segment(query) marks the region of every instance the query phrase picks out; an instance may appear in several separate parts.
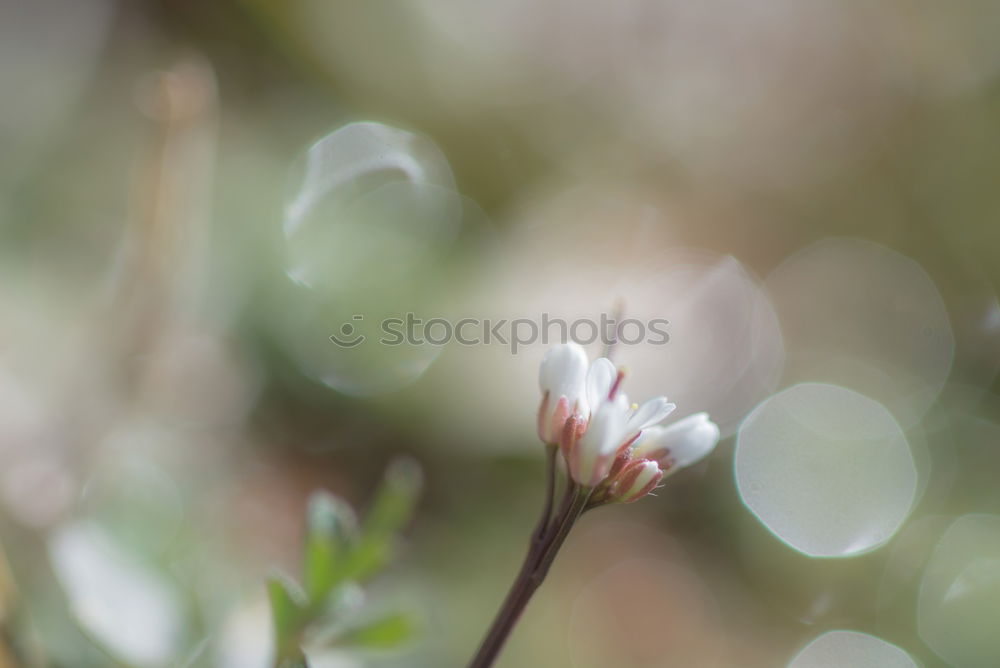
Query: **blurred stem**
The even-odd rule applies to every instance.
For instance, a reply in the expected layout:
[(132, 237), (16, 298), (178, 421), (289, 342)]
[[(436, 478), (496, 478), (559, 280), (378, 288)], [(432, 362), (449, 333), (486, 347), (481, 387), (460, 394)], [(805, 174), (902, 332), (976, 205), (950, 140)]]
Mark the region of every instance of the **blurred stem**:
[(603, 356), (610, 360), (612, 359), (618, 342), (618, 333), (621, 321), (624, 316), (625, 303), (623, 299), (620, 297), (615, 300), (613, 315), (613, 322), (615, 322), (615, 329), (606, 346)]
[(134, 397), (148, 379), (147, 360), (171, 329), (185, 325), (201, 306), (204, 291), (216, 136), (217, 100), (215, 76), (210, 64), (195, 53), (182, 56), (169, 70), (147, 76), (137, 87), (137, 105), (151, 123), (152, 145), (148, 155), (142, 160), (134, 188), (135, 211), (124, 239), (123, 266), (118, 275), (116, 285), (117, 312), (107, 321), (112, 335), (107, 338), (116, 345), (124, 393)]
[(476, 654), (469, 663), (469, 668), (488, 668), (494, 664), (510, 634), (534, 593), (543, 582), (555, 558), (573, 526), (585, 509), (591, 490), (570, 482), (567, 486), (566, 493), (559, 512), (551, 522), (546, 521), (551, 510), (554, 487), (554, 453), (552, 457), (549, 493), (545, 513), (533, 539), (524, 563)]

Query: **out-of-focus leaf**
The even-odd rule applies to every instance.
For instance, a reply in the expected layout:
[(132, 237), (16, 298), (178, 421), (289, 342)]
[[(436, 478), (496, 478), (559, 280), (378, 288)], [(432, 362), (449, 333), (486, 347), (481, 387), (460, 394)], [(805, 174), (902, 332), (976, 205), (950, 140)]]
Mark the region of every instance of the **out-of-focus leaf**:
[(411, 639), (415, 632), (415, 624), (412, 617), (404, 613), (393, 613), (349, 630), (338, 637), (336, 644), (342, 646), (348, 646), (383, 649), (388, 649), (397, 647)]
[(273, 575), (268, 579), (267, 588), (271, 607), (273, 628), (278, 656), (282, 658), (290, 657), (290, 652), (298, 648), (298, 637), (303, 622), (302, 615), (305, 604), (304, 596), (297, 586), (286, 577), (279, 575)]
[(423, 477), (419, 466), (414, 459), (400, 458), (390, 463), (371, 510), (365, 519), (358, 544), (352, 555), (349, 577), (359, 579), (368, 577), (382, 567), (389, 557), (395, 535), (412, 517), (422, 487)]
[(0, 666), (15, 665), (15, 658), (18, 654), (19, 648), (15, 646), (17, 636), (14, 627), (14, 619), (17, 608), (17, 592), (11, 575), (8, 568), (4, 553), (0, 549)]
[(8, 623), (13, 616), (17, 601), (16, 589), (8, 568), (6, 559), (2, 550), (0, 550), (0, 627)]
[(309, 665), (304, 656), (283, 659), (278, 663), (278, 668), (309, 668)]
[(346, 582), (339, 586), (327, 597), (325, 613), (335, 619), (350, 619), (357, 616), (367, 602), (366, 590), (355, 582)]
[[(304, 588), (299, 588), (293, 581), (281, 576), (272, 576), (268, 581), (268, 592), (272, 609), (277, 664), (278, 668), (300, 668), (309, 665), (301, 648), (304, 634), (315, 632), (317, 624), (332, 614), (330, 621), (342, 615), (345, 602), (338, 597), (351, 593), (358, 581), (376, 572), (388, 560), (397, 532), (411, 519), (422, 484), (422, 474), (415, 460), (401, 459), (390, 463), (363, 526), (359, 529), (353, 510), (344, 502), (331, 494), (321, 491), (314, 494), (309, 503), (303, 561)], [(407, 616), (396, 614), (348, 627), (346, 631), (336, 634), (336, 643), (360, 647), (386, 648), (398, 646), (413, 634), (413, 624)]]
[(344, 502), (331, 494), (321, 491), (313, 494), (309, 504), (307, 533), (304, 554), (304, 584), (310, 602), (317, 606), (328, 595), (331, 589), (342, 582), (347, 574), (348, 560), (352, 541), (356, 534), (356, 520), (353, 510)]
[(181, 598), (172, 581), (156, 568), (141, 560), (101, 525), (89, 520), (83, 520), (63, 525), (48, 535), (48, 551), (54, 574), (66, 594), (73, 618), (83, 631), (118, 660), (129, 665), (164, 665), (175, 662), (177, 649), (184, 634), (185, 623)]
[(381, 487), (371, 510), (365, 521), (364, 531), (367, 536), (382, 536), (394, 533), (403, 527), (411, 518), (422, 487), (423, 477), (419, 464), (410, 457), (395, 459), (389, 464)]

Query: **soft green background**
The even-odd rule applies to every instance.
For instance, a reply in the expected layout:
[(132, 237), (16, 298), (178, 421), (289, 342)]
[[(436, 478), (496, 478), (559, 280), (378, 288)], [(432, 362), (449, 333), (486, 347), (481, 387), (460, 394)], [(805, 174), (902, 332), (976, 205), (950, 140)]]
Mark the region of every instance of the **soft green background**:
[[(47, 562), (46, 535), (75, 518), (98, 521), (138, 560), (175, 582), (187, 619), (175, 655), (209, 666), (223, 627), (237, 610), (261, 600), (267, 570), (297, 564), (307, 494), (322, 486), (363, 507), (385, 464), (396, 452), (415, 455), (426, 471), (426, 493), (398, 563), (370, 592), (372, 602), (399, 602), (420, 612), (423, 636), (407, 653), (362, 655), (362, 665), (457, 667), (471, 655), (522, 556), (542, 491), (542, 449), (533, 440), (537, 348), (516, 359), (447, 349), (426, 375), (397, 393), (351, 397), (318, 383), (294, 361), (302, 295), (289, 293), (281, 222), (299, 158), (313, 141), (350, 121), (374, 120), (420, 133), (438, 144), (466, 201), (463, 233), (410, 283), (416, 310), (512, 314), (547, 264), (618, 271), (652, 251), (692, 246), (734, 256), (754, 275), (765, 276), (793, 252), (829, 235), (879, 242), (920, 263), (942, 294), (956, 342), (949, 384), (909, 437), (928, 447), (927, 490), (897, 539), (871, 554), (847, 560), (810, 560), (775, 540), (740, 503), (732, 475), (733, 438), (725, 439), (706, 465), (674, 477), (655, 499), (596, 512), (581, 522), (499, 663), (504, 666), (782, 666), (811, 638), (834, 627), (866, 631), (899, 645), (925, 666), (946, 666), (923, 642), (917, 628), (916, 597), (924, 564), (951, 516), (1000, 512), (996, 324), (995, 287), (1000, 279), (1000, 41), (1000, 9), (988, 2), (843, 4), (649, 1), (484, 3), (294, 0), (0, 2), (0, 6), (0, 449), (4, 463), (0, 539), (12, 576), (0, 581), (0, 621), (16, 645), (39, 646), (48, 663), (78, 668), (115, 662), (74, 626)], [(345, 308), (393, 309), (398, 285), (351, 284)], [(582, 309), (598, 314), (612, 305), (568, 288)], [(351, 249), (331, 245), (328, 262), (342, 262)], [(781, 385), (801, 378), (790, 359)]]

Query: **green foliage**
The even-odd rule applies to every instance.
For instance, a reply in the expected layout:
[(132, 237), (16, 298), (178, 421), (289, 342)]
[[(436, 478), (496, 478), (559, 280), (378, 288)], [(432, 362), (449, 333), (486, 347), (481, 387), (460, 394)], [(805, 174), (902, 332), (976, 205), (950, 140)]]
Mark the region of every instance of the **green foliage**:
[(398, 540), (398, 533), (411, 520), (422, 485), (422, 476), (418, 464), (408, 459), (391, 461), (369, 512), (360, 526), (352, 508), (342, 500), (325, 491), (316, 492), (310, 500), (307, 515), (307, 527), (303, 551), (302, 588), (285, 576), (273, 576), (267, 583), (272, 615), (276, 653), (274, 665), (278, 668), (295, 668), (308, 666), (301, 647), (307, 633), (323, 631), (318, 627), (328, 625), (335, 631), (326, 633), (328, 644), (365, 648), (396, 648), (413, 636), (414, 625), (410, 617), (396, 611), (359, 624), (338, 626), (337, 603), (343, 600), (346, 590), (375, 575), (389, 563)]
[(267, 587), (272, 613), (272, 623), (276, 641), (276, 652), (279, 659), (283, 660), (298, 652), (299, 638), (301, 631), (301, 623), (305, 616), (306, 601), (295, 583), (281, 575), (275, 575), (268, 579)]
[(392, 648), (401, 645), (413, 636), (415, 630), (413, 620), (409, 615), (398, 613), (391, 613), (372, 621), (344, 631), (337, 638), (336, 644), (344, 646), (356, 646), (372, 648)]
[(348, 561), (347, 577), (354, 580), (364, 580), (383, 568), (392, 555), (397, 533), (410, 519), (422, 486), (422, 475), (418, 465), (412, 459), (398, 459), (390, 463), (381, 486)]
[(357, 534), (357, 520), (351, 507), (331, 494), (322, 491), (314, 494), (310, 501), (307, 518), (307, 530), (304, 552), (303, 577), (306, 591), (310, 600), (316, 602), (324, 600), (333, 588), (346, 579), (348, 563)]

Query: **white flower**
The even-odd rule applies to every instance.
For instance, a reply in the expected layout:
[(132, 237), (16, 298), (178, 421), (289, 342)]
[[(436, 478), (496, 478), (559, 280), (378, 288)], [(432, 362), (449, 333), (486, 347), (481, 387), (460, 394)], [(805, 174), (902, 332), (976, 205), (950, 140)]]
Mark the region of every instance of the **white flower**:
[(708, 455), (717, 444), (720, 436), (719, 427), (704, 413), (695, 414), (666, 427), (657, 425), (676, 408), (663, 397), (654, 397), (641, 405), (631, 404), (621, 387), (625, 374), (606, 358), (599, 358), (590, 365), (584, 349), (574, 342), (555, 346), (545, 354), (540, 367), (539, 382), (543, 396), (538, 417), (538, 434), (546, 444), (559, 446), (570, 476), (575, 483), (594, 492), (601, 502), (632, 502), (649, 493), (666, 474), (694, 463)]
[(642, 430), (661, 421), (676, 407), (663, 397), (657, 397), (646, 402), (640, 407), (630, 405), (626, 395), (618, 390), (623, 376), (607, 358), (600, 358), (592, 364), (587, 375), (587, 401), (591, 412), (585, 431), (576, 443), (563, 444), (571, 477), (580, 484), (593, 487), (600, 483), (609, 473), (614, 458), (638, 436)]
[(712, 452), (720, 438), (720, 431), (718, 426), (710, 420), (707, 413), (702, 412), (687, 417), (667, 426), (656, 426), (645, 429), (635, 443), (631, 454), (633, 458), (657, 461), (665, 468), (682, 468), (695, 463)]
[(543, 397), (538, 416), (538, 433), (541, 440), (548, 444), (555, 444), (560, 441), (566, 421), (571, 415), (580, 414), (585, 420), (589, 413), (585, 393), (588, 364), (587, 354), (580, 345), (572, 342), (553, 347), (544, 356), (540, 366), (539, 383)]

